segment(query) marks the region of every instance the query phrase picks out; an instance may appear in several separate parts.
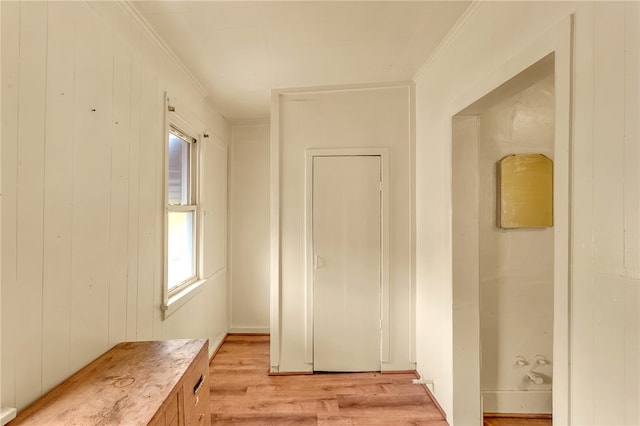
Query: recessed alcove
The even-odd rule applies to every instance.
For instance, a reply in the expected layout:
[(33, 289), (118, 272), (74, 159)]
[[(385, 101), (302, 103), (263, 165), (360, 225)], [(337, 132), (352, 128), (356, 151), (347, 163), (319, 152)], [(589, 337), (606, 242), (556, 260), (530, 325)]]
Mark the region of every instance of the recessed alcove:
[(551, 227), (512, 229), (501, 229), (497, 220), (498, 198), (498, 161), (511, 154), (539, 154), (553, 160), (555, 152), (555, 105), (554, 54), (549, 54), (462, 110), (452, 118), (452, 208), (454, 361), (454, 400), (472, 402), (456, 406), (458, 418), (482, 420), (482, 413), (512, 414), (551, 417), (552, 411), (553, 362), (555, 229)]

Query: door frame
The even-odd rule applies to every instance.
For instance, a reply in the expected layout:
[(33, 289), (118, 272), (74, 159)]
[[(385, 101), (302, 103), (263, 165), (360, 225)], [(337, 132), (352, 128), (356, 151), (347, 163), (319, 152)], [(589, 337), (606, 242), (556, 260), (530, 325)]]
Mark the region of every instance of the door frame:
[[(573, 37), (574, 15), (571, 14), (547, 30), (524, 49), (485, 75), (462, 96), (447, 107), (448, 115), (449, 164), (452, 165), (452, 121), (455, 116), (498, 88), (507, 81), (521, 73), (548, 55), (554, 54), (555, 103), (554, 164), (554, 277), (553, 366), (552, 412), (554, 425), (571, 424), (570, 408), (571, 404), (571, 374), (570, 363), (572, 350), (570, 342), (572, 278), (572, 185), (573, 107), (572, 103), (573, 89)], [(447, 416), (454, 424), (482, 424), (482, 404), (480, 388), (480, 348), (479, 301), (468, 301), (468, 295), (462, 295), (452, 278), (452, 354), (459, 347), (465, 347), (465, 356), (452, 358), (452, 413)], [(473, 306), (474, 311), (465, 317), (462, 307)], [(450, 177), (450, 193), (453, 198), (453, 167)], [(451, 268), (455, 268), (460, 265), (452, 259)], [(468, 369), (471, 358), (475, 364)]]
[(389, 332), (390, 328), (389, 317), (389, 228), (389, 203), (390, 197), (388, 148), (336, 148), (334, 149), (305, 149), (304, 219), (304, 286), (305, 307), (304, 311), (305, 333), (305, 362), (313, 366), (313, 337), (314, 327), (313, 320), (314, 316), (313, 305), (313, 163), (314, 157), (359, 156), (378, 156), (381, 160), (382, 183), (381, 202), (382, 209), (381, 214), (381, 250), (380, 311), (381, 328), (380, 343), (380, 360), (381, 364), (389, 361), (389, 351), (390, 345)]

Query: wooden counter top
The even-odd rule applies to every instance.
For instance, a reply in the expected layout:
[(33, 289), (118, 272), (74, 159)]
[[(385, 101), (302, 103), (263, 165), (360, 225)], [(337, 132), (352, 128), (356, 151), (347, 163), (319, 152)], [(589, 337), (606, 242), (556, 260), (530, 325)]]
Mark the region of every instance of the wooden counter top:
[(204, 356), (208, 362), (208, 341), (204, 339), (190, 340), (177, 340), (137, 342), (127, 342), (118, 344), (42, 397), (33, 404), (17, 414), (19, 415), (9, 425), (14, 426), (23, 424), (36, 425), (145, 425), (149, 423), (166, 400), (178, 391), (180, 381), (198, 356)]

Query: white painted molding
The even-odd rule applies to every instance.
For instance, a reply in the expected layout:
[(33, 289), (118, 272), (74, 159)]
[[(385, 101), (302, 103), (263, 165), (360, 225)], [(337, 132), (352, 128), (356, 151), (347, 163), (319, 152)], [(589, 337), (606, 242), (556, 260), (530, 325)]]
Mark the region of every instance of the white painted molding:
[(281, 328), (280, 311), (280, 127), (280, 92), (272, 89), (271, 102), (270, 153), (270, 329), (271, 333), (270, 346), (270, 372), (275, 373), (279, 372), (280, 360), (280, 332)]
[[(2, 302), (1, 304), (2, 284), (2, 252), (1, 248), (2, 244), (0, 244), (0, 330), (2, 330), (1, 323), (1, 310)], [(2, 194), (1, 175), (2, 177), (1, 168), (1, 160), (0, 163), (0, 241), (2, 241), (2, 231), (1, 227), (2, 219)], [(2, 375), (1, 368), (2, 364), (1, 360), (2, 348), (2, 340), (0, 335), (0, 404), (2, 400)], [(2, 128), (2, 122), (4, 121), (2, 111), (2, 102), (0, 102), (0, 135), (3, 135)], [(0, 424), (4, 425), (4, 409), (0, 409)], [(2, 55), (0, 55), (0, 71), (2, 68)], [(2, 150), (2, 138), (0, 138), (0, 153)], [(0, 97), (1, 99), (2, 88), (2, 84), (0, 84)], [(1, 15), (1, 11), (2, 7), (0, 7), (0, 22), (2, 22)], [(1, 40), (1, 34), (0, 37), (0, 46), (2, 45)]]
[(0, 425), (4, 425), (15, 418), (17, 413), (16, 409), (14, 408), (1, 408), (0, 411)]
[(208, 350), (209, 362), (210, 363), (213, 358), (213, 357), (218, 351), (226, 339), (226, 338), (228, 334), (224, 332), (218, 336), (215, 341), (210, 341)]
[(414, 82), (422, 75), (449, 45), (456, 39), (457, 35), (460, 31), (467, 23), (475, 13), (483, 2), (485, 0), (473, 0), (471, 5), (467, 9), (461, 17), (454, 25), (416, 73), (413, 78)]
[(409, 231), (410, 239), (410, 256), (409, 260), (410, 274), (409, 297), (409, 361), (414, 364), (417, 362), (416, 351), (416, 330), (417, 326), (416, 307), (417, 300), (416, 279), (416, 197), (416, 100), (415, 82), (411, 82), (409, 89), (410, 101), (409, 99), (410, 122), (410, 203)]
[(161, 307), (163, 318), (165, 320), (174, 313), (182, 306), (196, 295), (200, 293), (202, 289), (203, 285), (207, 283), (207, 279), (201, 279), (192, 284), (187, 287), (182, 291), (168, 299)]
[(270, 334), (270, 329), (267, 327), (232, 327), (228, 330), (228, 334)]
[(117, 3), (125, 10), (132, 19), (160, 48), (187, 76), (198, 90), (203, 97), (208, 98), (208, 92), (196, 77), (191, 72), (186, 66), (176, 55), (172, 50), (157, 33), (144, 17), (140, 13), (130, 0), (119, 0)]
[(352, 84), (340, 85), (318, 86), (287, 88), (282, 88), (272, 89), (276, 96), (282, 95), (324, 93), (333, 93), (347, 91), (354, 91), (369, 90), (405, 87), (409, 87), (415, 83), (409, 79), (405, 81), (386, 82), (378, 83), (372, 83)]

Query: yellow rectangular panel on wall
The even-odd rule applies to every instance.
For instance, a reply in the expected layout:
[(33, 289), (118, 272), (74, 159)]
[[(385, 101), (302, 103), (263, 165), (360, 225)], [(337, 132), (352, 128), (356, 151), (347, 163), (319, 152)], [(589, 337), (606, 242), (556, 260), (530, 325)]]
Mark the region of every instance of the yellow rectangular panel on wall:
[(542, 154), (515, 154), (502, 158), (498, 164), (498, 227), (503, 228), (526, 228), (549, 227), (553, 226), (553, 161)]

